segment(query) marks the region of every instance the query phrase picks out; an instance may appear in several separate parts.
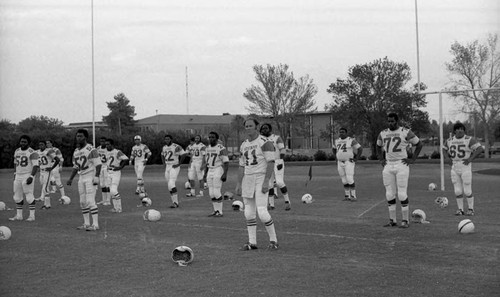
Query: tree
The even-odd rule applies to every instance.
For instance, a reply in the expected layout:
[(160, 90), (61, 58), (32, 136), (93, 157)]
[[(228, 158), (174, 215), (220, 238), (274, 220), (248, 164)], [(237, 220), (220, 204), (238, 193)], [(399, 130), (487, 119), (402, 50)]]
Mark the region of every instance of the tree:
[(18, 128), (21, 133), (32, 134), (37, 132), (35, 131), (50, 131), (54, 133), (60, 132), (64, 130), (63, 122), (60, 120), (52, 118), (45, 116), (34, 116), (34, 115), (19, 122)]
[(245, 119), (244, 117), (240, 115), (236, 115), (231, 122), (231, 128), (236, 134), (237, 143), (238, 149), (241, 144), (240, 134), (244, 129), (243, 122), (244, 124)]
[[(336, 120), (349, 127), (355, 133), (366, 133), (371, 146), (372, 158), (376, 157), (376, 140), (380, 132), (387, 127), (386, 116), (389, 111), (398, 113), (401, 123), (421, 132), (427, 130), (429, 126), (428, 114), (417, 109), (426, 106), (425, 96), (417, 94), (417, 84), (410, 91), (404, 88), (411, 78), (410, 66), (403, 62), (399, 63), (391, 61), (386, 57), (366, 64), (358, 65), (349, 68), (347, 79), (339, 79), (330, 85), (327, 92), (333, 95), (333, 102), (329, 107)], [(420, 84), (420, 90), (424, 90), (426, 85)]]
[(129, 131), (133, 130), (134, 125), (135, 107), (130, 105), (130, 100), (122, 93), (120, 93), (114, 96), (115, 102), (106, 102), (110, 112), (108, 115), (103, 117), (103, 121), (107, 123), (111, 130), (119, 135), (122, 135), (122, 130), (126, 129)]
[[(451, 75), (452, 90), (476, 89), (487, 88), (500, 88), (500, 52), (497, 46), (499, 36), (490, 34), (485, 43), (481, 43), (477, 40), (463, 45), (458, 42), (454, 42), (451, 46), (452, 61), (445, 64), (447, 69)], [(490, 135), (494, 135), (495, 124), (500, 115), (500, 90), (485, 90), (481, 91), (457, 93), (452, 94), (456, 100), (463, 102), (462, 111), (467, 113), (476, 114), (481, 122), (485, 125), (484, 136), (486, 150), (485, 155), (489, 157)]]
[(244, 92), (243, 96), (250, 102), (250, 106), (246, 109), (252, 113), (263, 115), (270, 117), (286, 142), (287, 137), (290, 133), (290, 123), (293, 122), (296, 115), (314, 111), (315, 102), (313, 98), (316, 94), (318, 90), (312, 79), (307, 75), (296, 79), (293, 73), (289, 71), (289, 66), (281, 64), (277, 66), (269, 65), (265, 67), (256, 64), (253, 68), (256, 75), (256, 80), (263, 86), (257, 86), (253, 85)]

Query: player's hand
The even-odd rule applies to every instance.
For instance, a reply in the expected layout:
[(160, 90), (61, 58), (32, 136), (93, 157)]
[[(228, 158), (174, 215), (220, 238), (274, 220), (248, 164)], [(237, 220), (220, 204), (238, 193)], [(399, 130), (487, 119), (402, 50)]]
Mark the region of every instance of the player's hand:
[(224, 182), (226, 181), (227, 177), (226, 173), (225, 175), (224, 173), (221, 177), (221, 181)]
[(380, 159), (380, 164), (384, 167), (385, 167), (387, 163), (386, 159), (382, 159), (381, 161)]
[(265, 180), (262, 186), (262, 193), (267, 193), (269, 190), (269, 181), (266, 182)]
[(466, 165), (470, 164), (470, 160), (468, 157), (467, 159), (465, 159), (461, 162), (465, 165)]
[(348, 160), (352, 163), (355, 163), (357, 160), (353, 158), (351, 158)]
[(31, 176), (26, 179), (26, 184), (29, 185), (33, 182), (33, 177)]
[(411, 159), (406, 158), (402, 159), (403, 164), (408, 165), (413, 164), (414, 162), (414, 160), (412, 159)]
[(93, 178), (93, 185), (98, 185), (99, 183), (99, 177), (95, 176)]
[(180, 166), (180, 164), (176, 164), (171, 166), (173, 167), (171, 168), (176, 168)]
[(143, 162), (144, 165), (146, 165), (148, 161), (147, 159), (144, 159)]
[(70, 179), (67, 181), (67, 185), (70, 186), (72, 185), (72, 181), (74, 180)]

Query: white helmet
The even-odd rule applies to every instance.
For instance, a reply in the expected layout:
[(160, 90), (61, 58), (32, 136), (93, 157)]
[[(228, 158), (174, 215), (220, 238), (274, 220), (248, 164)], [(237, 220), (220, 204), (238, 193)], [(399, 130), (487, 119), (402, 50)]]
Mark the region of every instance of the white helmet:
[(10, 228), (6, 226), (0, 226), (0, 240), (8, 240), (11, 236), (12, 233), (11, 232)]
[(186, 246), (178, 246), (173, 250), (172, 255), (172, 260), (180, 266), (185, 266), (193, 261), (194, 257), (194, 253), (193, 253), (192, 249)]
[(437, 187), (438, 186), (434, 183), (430, 183), (428, 186), (429, 191), (434, 191)]
[(232, 200), (234, 196), (234, 194), (232, 192), (227, 191), (223, 194), (224, 200), (229, 200), (227, 199)]
[(234, 211), (243, 211), (244, 209), (244, 205), (242, 201), (237, 200), (232, 203), (232, 207)]
[(146, 210), (143, 215), (143, 219), (146, 221), (153, 221), (151, 222), (159, 221), (161, 218), (161, 214), (159, 211), (152, 209), (148, 209), (150, 210)]
[(312, 195), (308, 194), (304, 194), (301, 199), (302, 202), (308, 204), (312, 203), (313, 201)]
[(147, 196), (141, 199), (141, 201), (142, 205), (146, 207), (148, 207), (152, 205), (152, 200), (148, 197)]
[(71, 199), (67, 196), (62, 196), (59, 200), (60, 204), (67, 205), (69, 205), (71, 203)]
[(189, 181), (188, 180), (185, 184), (185, 189), (191, 189), (191, 186)]
[(426, 215), (424, 211), (420, 209), (417, 209), (413, 211), (411, 217), (412, 215), (412, 221), (415, 223), (422, 223), (426, 222)]
[(6, 204), (2, 201), (0, 201), (0, 212), (2, 210), (6, 210)]
[(438, 197), (435, 199), (435, 203), (439, 205), (440, 208), (446, 208), (448, 205), (448, 199), (445, 197)]

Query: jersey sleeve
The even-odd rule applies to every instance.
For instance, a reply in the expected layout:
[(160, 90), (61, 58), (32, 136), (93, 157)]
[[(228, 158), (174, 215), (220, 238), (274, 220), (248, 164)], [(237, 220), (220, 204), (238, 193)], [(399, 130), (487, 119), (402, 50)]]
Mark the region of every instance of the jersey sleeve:
[(274, 144), (272, 142), (268, 141), (266, 141), (262, 146), (261, 148), (265, 159), (266, 159), (267, 162), (270, 162), (275, 160), (274, 148)]
[(382, 147), (383, 147), (383, 143), (382, 134), (380, 133), (377, 138), (377, 143), (376, 141), (377, 146)]
[(408, 130), (408, 133), (406, 138), (408, 142), (414, 145), (415, 145), (420, 141), (418, 137), (410, 130)]
[(117, 154), (118, 159), (121, 160), (127, 160), (129, 159), (123, 152), (119, 150)]
[(480, 141), (479, 143), (474, 137), (472, 137), (469, 143), (469, 148), (473, 151), (474, 151), (480, 147), (481, 147)]

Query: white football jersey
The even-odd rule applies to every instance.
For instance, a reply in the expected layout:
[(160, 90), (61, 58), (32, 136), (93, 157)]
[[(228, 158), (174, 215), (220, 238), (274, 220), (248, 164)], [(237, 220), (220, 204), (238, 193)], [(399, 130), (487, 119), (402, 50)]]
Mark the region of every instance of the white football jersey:
[(97, 149), (99, 155), (101, 159), (102, 167), (101, 169), (106, 169), (108, 161), (107, 158), (107, 151), (106, 147), (99, 146)]
[(174, 165), (179, 164), (179, 157), (185, 153), (184, 149), (179, 145), (174, 143), (173, 142), (170, 146), (166, 145), (163, 146), (162, 151), (161, 153), (164, 158), (166, 166), (167, 165)]
[(404, 159), (408, 157), (407, 152), (407, 148), (410, 143), (415, 145), (419, 142), (419, 138), (409, 129), (403, 127), (399, 127), (393, 131), (388, 128), (382, 131), (379, 135), (377, 141), (377, 146), (382, 147), (386, 154), (386, 161), (396, 161)]
[(147, 145), (140, 143), (142, 144), (136, 145), (135, 145), (132, 147), (131, 158), (136, 160), (135, 161), (135, 162), (142, 161), (146, 158), (146, 156), (151, 154), (151, 152)]
[(480, 147), (481, 145), (475, 138), (470, 136), (465, 135), (461, 138), (457, 138), (454, 136), (446, 141), (444, 148), (448, 153), (448, 154), (453, 161), (461, 161), (470, 157), (473, 151)]
[(206, 146), (201, 141), (200, 143), (196, 143), (188, 146), (187, 149), (187, 151), (190, 155), (192, 162), (196, 162), (200, 163), (202, 162), (206, 152)]
[(222, 145), (221, 144), (217, 144), (214, 146), (210, 146), (210, 145), (206, 147), (206, 163), (208, 168), (214, 168), (222, 166), (223, 163), (225, 163), (229, 162), (229, 160), (226, 148)]
[(91, 144), (88, 144), (82, 148), (76, 148), (73, 154), (73, 168), (77, 169), (80, 175), (95, 171), (95, 167), (102, 164), (101, 159), (97, 151)]
[(107, 165), (109, 168), (120, 167), (120, 164), (122, 160), (127, 160), (129, 159), (122, 151), (115, 148), (116, 149), (110, 150), (112, 151), (107, 150), (106, 156), (107, 160)]
[(39, 158), (39, 163), (40, 169), (44, 169), (51, 168), (53, 164), (55, 156), (56, 156), (54, 150), (49, 148), (46, 148), (46, 149), (42, 151), (40, 150), (37, 151)]
[(253, 140), (254, 141), (245, 140), (242, 144), (240, 148), (241, 156), (240, 155), (239, 165), (244, 166), (246, 175), (257, 174), (261, 173), (264, 174), (266, 173), (267, 163), (275, 160), (275, 150), (274, 145), (263, 136), (260, 136)]
[(272, 134), (268, 137), (267, 138), (268, 140), (273, 143), (275, 149), (274, 151), (275, 155), (275, 159), (281, 159), (281, 155), (280, 157), (281, 152), (285, 149), (284, 141), (282, 139), (279, 135)]
[(358, 150), (361, 146), (355, 139), (350, 137), (346, 137), (345, 139), (339, 138), (335, 140), (336, 155), (336, 159), (340, 161), (347, 161), (354, 157), (354, 150)]
[(24, 150), (20, 148), (16, 149), (14, 154), (15, 174), (18, 175), (30, 175), (34, 166), (39, 166), (39, 157), (37, 152), (33, 149), (29, 147), (28, 149)]

